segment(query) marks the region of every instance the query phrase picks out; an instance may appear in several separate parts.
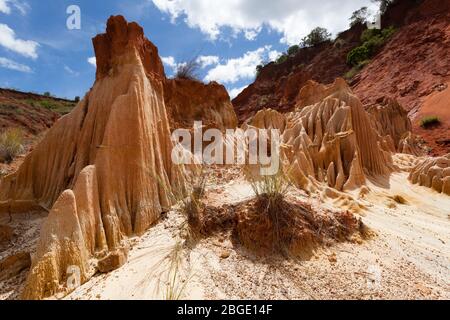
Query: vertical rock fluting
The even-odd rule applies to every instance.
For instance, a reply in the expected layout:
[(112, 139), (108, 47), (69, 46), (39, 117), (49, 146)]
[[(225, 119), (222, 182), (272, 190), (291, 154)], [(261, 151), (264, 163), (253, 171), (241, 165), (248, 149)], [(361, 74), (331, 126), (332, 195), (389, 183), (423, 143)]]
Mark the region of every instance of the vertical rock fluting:
[(353, 189), (365, 183), (366, 175), (373, 176), (389, 174), (393, 169), (391, 154), (389, 149), (384, 145), (383, 140), (372, 126), (370, 118), (360, 102), (353, 94), (343, 79), (337, 79), (334, 84), (327, 87), (311, 81), (300, 91), (296, 111), (283, 115), (273, 110), (265, 110), (258, 112), (249, 124), (261, 128), (278, 128), (283, 134), (283, 160), (288, 172), (299, 187), (307, 189), (312, 180), (326, 183), (329, 187), (339, 190)]
[(373, 125), (381, 136), (385, 139), (385, 145), (390, 146), (392, 152), (395, 152), (411, 154), (417, 156), (425, 154), (420, 145), (418, 137), (412, 134), (412, 124), (405, 109), (394, 99), (385, 97), (381, 99), (374, 104), (366, 107), (367, 112), (369, 113), (373, 121)]
[(2, 180), (0, 186), (1, 209), (5, 211), (25, 211), (34, 207), (52, 208), (43, 226), (41, 235), (23, 296), (27, 299), (41, 299), (66, 290), (69, 269), (77, 268), (82, 284), (92, 275), (91, 258), (103, 258), (107, 253), (120, 248), (122, 240), (127, 236), (144, 233), (171, 204), (170, 191), (175, 188), (183, 190), (184, 180), (180, 168), (172, 164), (170, 128), (163, 95), (164, 71), (156, 49), (144, 36), (142, 29), (136, 23), (127, 23), (122, 16), (109, 18), (106, 34), (100, 35), (93, 39), (98, 67), (96, 81), (92, 89), (72, 112), (56, 123), (43, 140), (26, 159), (18, 171)]
[(442, 157), (425, 159), (416, 166), (412, 170), (409, 176), (409, 179), (412, 183), (432, 189), (440, 193), (450, 195), (450, 154), (446, 154), (448, 155)]

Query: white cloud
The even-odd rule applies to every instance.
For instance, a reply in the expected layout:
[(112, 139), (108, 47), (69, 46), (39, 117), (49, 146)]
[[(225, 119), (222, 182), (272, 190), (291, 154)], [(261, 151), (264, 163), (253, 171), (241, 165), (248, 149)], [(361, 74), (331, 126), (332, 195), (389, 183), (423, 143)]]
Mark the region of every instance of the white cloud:
[(173, 22), (180, 18), (184, 19), (188, 26), (199, 29), (213, 40), (217, 39), (224, 27), (230, 28), (235, 32), (243, 32), (247, 39), (254, 40), (264, 26), (281, 33), (282, 37), (281, 42), (288, 44), (296, 44), (315, 27), (320, 26), (328, 29), (335, 34), (340, 31), (347, 29), (351, 13), (363, 6), (371, 6), (371, 0), (324, 0), (319, 2), (315, 0), (281, 0), (277, 1), (269, 0), (223, 0), (219, 1), (203, 0), (151, 0), (159, 10), (168, 14)]
[(205, 68), (213, 65), (217, 65), (219, 62), (219, 57), (217, 56), (199, 56), (197, 60), (198, 63), (200, 64), (201, 68)]
[(241, 80), (253, 78), (256, 74), (256, 67), (266, 59), (271, 48), (271, 46), (266, 46), (253, 51), (246, 52), (242, 57), (230, 59), (223, 63), (218, 65), (210, 70), (208, 72), (204, 79), (206, 82), (215, 81), (222, 83), (235, 83)]
[(87, 60), (88, 63), (95, 67), (96, 67), (96, 57), (89, 57)]
[(24, 40), (16, 38), (15, 32), (5, 24), (0, 24), (0, 45), (10, 50), (30, 58), (34, 59), (38, 58), (37, 49), (39, 45), (37, 42), (29, 40)]
[(6, 58), (0, 57), (0, 67), (6, 68), (8, 69), (26, 73), (32, 73), (32, 69), (28, 66), (21, 64)]
[(14, 0), (0, 0), (0, 12), (7, 14), (11, 14), (11, 5), (23, 15), (26, 15), (30, 9), (30, 7), (28, 3), (24, 1)]
[(243, 90), (247, 88), (247, 85), (239, 88), (234, 88), (230, 90), (229, 91), (230, 98), (233, 99), (239, 95)]
[(170, 56), (166, 57), (162, 57), (161, 59), (164, 64), (170, 68), (171, 68), (174, 73), (176, 72), (179, 66), (176, 62), (174, 57)]
[(275, 61), (284, 53), (274, 50), (273, 50), (269, 52), (268, 55), (270, 61)]
[(0, 0), (0, 12), (7, 14), (10, 14), (11, 10), (9, 6), (8, 5), (8, 1), (6, 0)]
[(66, 65), (65, 64), (64, 69), (65, 71), (70, 74), (74, 76), (79, 76), (80, 74), (79, 72), (75, 71), (68, 66)]

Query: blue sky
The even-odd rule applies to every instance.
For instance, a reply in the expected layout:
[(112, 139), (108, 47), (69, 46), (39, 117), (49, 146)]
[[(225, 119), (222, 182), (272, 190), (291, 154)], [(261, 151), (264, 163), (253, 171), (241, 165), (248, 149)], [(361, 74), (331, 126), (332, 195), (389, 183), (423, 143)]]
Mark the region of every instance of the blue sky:
[[(348, 19), (353, 11), (370, 4), (370, 0), (331, 0), (319, 2), (315, 0), (281, 0), (277, 1), (259, 0), (114, 0), (79, 1), (70, 0), (0, 0), (0, 87), (8, 87), (26, 91), (43, 92), (48, 91), (57, 96), (71, 98), (84, 95), (94, 82), (96, 69), (87, 59), (94, 56), (91, 40), (96, 34), (104, 32), (107, 18), (111, 15), (122, 14), (130, 21), (136, 21), (143, 26), (147, 37), (158, 47), (168, 75), (172, 75), (177, 65), (198, 56), (202, 58), (203, 66), (198, 76), (205, 81), (215, 80), (225, 85), (233, 96), (254, 80), (256, 65), (274, 58), (292, 44), (296, 43), (315, 26), (324, 26), (334, 33), (344, 30), (348, 24)], [(65, 11), (72, 4), (81, 8), (81, 30), (68, 30), (65, 23), (69, 16)]]

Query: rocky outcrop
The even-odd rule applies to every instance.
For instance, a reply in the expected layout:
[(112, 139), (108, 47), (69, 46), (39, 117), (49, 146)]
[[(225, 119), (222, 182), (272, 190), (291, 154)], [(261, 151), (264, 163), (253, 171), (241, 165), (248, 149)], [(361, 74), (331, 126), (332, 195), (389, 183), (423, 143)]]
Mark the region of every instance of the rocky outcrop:
[(238, 121), (229, 97), (225, 87), (215, 82), (204, 84), (195, 80), (183, 79), (167, 79), (164, 83), (164, 96), (165, 102), (173, 128), (192, 128), (195, 121), (203, 121), (203, 126), (223, 130), (236, 128)]
[(31, 257), (29, 252), (21, 252), (10, 256), (0, 261), (0, 281), (2, 281), (18, 275), (23, 271), (30, 268), (31, 262)]
[(287, 61), (280, 63), (273, 62), (264, 67), (257, 77), (254, 83), (249, 86), (232, 101), (239, 119), (241, 123), (255, 115), (260, 110), (267, 108), (273, 109), (283, 113), (292, 111), (295, 107), (299, 91), (306, 84), (308, 80), (313, 80), (328, 84), (333, 82), (336, 78), (344, 75), (350, 68), (346, 62), (346, 58), (349, 51), (358, 45), (361, 34), (364, 29), (363, 25), (357, 25), (349, 30), (340, 34), (337, 41), (333, 42), (329, 41), (316, 46), (302, 49), (295, 55), (290, 57)]
[(414, 184), (418, 184), (425, 187), (431, 188), (437, 192), (446, 194), (450, 196), (450, 154), (442, 157), (436, 158), (430, 158), (423, 161), (413, 168), (409, 176), (409, 180)]
[(10, 241), (13, 237), (14, 235), (14, 231), (12, 227), (5, 225), (0, 225), (0, 244), (4, 242)]
[[(400, 26), (394, 36), (378, 55), (371, 62), (353, 81), (353, 88), (356, 95), (361, 98), (362, 102), (369, 105), (376, 103), (380, 96), (388, 95), (394, 98), (408, 111), (412, 121), (413, 133), (421, 135), (433, 150), (433, 154), (440, 155), (450, 152), (449, 145), (439, 145), (438, 140), (450, 139), (448, 128), (450, 124), (447, 109), (436, 103), (426, 106), (429, 99), (445, 89), (450, 80), (450, 61), (448, 57), (450, 46), (450, 1), (428, 0), (417, 1), (412, 8), (408, 10), (407, 4), (414, 1), (408, 0), (396, 1), (386, 17), (384, 25), (398, 25), (401, 20), (405, 24)], [(440, 116), (442, 123), (442, 129), (432, 130), (421, 130), (420, 121), (426, 115)]]
[(311, 81), (301, 90), (299, 102), (295, 111), (284, 115), (272, 110), (262, 110), (250, 121), (250, 125), (261, 128), (271, 128), (280, 129), (283, 135), (283, 159), (285, 170), (293, 179), (298, 187), (308, 190), (316, 182), (322, 182), (337, 190), (350, 190), (365, 184), (366, 176), (376, 176), (388, 174), (393, 170), (391, 154), (389, 149), (372, 125), (371, 120), (361, 103), (356, 97), (343, 79), (337, 79), (333, 85), (325, 86)]
[[(365, 106), (372, 106), (385, 96), (391, 97), (397, 101), (406, 109), (412, 121), (412, 130), (413, 134), (422, 136), (435, 155), (441, 155), (450, 152), (448, 108), (435, 103), (427, 103), (432, 97), (447, 88), (450, 80), (450, 60), (448, 54), (450, 47), (450, 1), (432, 0), (399, 0), (392, 3), (382, 19), (383, 29), (393, 25), (397, 30), (394, 35), (372, 59), (370, 63), (349, 82), (355, 94)], [(292, 111), (297, 103), (299, 90), (311, 79), (329, 85), (338, 77), (342, 77), (352, 68), (346, 62), (347, 54), (356, 47), (361, 45), (360, 35), (364, 30), (364, 26), (358, 25), (338, 35), (335, 42), (326, 42), (311, 48), (303, 48), (295, 55), (289, 57), (284, 63), (271, 63), (264, 67), (254, 82), (232, 101), (240, 122), (244, 122), (264, 108), (270, 108), (283, 113)], [(420, 121), (424, 114), (440, 116), (443, 125), (433, 130), (421, 130)]]
[(23, 296), (28, 299), (40, 299), (65, 290), (69, 267), (79, 270), (81, 283), (87, 280), (93, 273), (91, 262), (121, 248), (123, 239), (134, 234), (141, 234), (149, 228), (171, 204), (171, 189), (183, 190), (183, 178), (180, 168), (171, 163), (171, 149), (170, 126), (165, 106), (163, 89), (164, 73), (155, 47), (144, 37), (142, 29), (133, 23), (127, 23), (122, 16), (109, 18), (106, 34), (93, 38), (98, 64), (97, 79), (93, 87), (74, 110), (55, 124), (42, 141), (27, 157), (17, 172), (2, 179), (0, 183), (0, 209), (6, 212), (25, 211), (37, 207), (48, 208), (50, 213), (42, 228), (41, 235)]
[(425, 153), (420, 144), (419, 138), (412, 134), (412, 124), (408, 116), (408, 114), (403, 108), (395, 99), (383, 97), (377, 101), (374, 105), (367, 106), (366, 109), (373, 120), (372, 123), (378, 132), (385, 140), (386, 144), (391, 145), (392, 152), (406, 153), (418, 156), (426, 154)]

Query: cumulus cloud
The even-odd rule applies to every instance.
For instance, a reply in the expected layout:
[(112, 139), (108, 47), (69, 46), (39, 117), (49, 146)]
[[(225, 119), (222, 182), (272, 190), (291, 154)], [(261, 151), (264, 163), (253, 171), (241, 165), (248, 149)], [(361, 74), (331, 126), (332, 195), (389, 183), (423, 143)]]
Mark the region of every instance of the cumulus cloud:
[(239, 95), (243, 90), (247, 88), (247, 86), (242, 86), (244, 87), (234, 88), (230, 90), (228, 90), (229, 92), (230, 98), (233, 99)]
[(199, 63), (202, 68), (206, 68), (213, 65), (217, 65), (219, 62), (219, 57), (217, 56), (200, 56), (197, 58), (197, 62)]
[(8, 69), (26, 73), (32, 73), (32, 69), (28, 66), (23, 64), (18, 63), (9, 59), (2, 57), (0, 57), (0, 67)]
[(216, 81), (222, 83), (235, 83), (242, 80), (253, 78), (256, 74), (256, 67), (268, 58), (268, 54), (271, 50), (271, 46), (266, 46), (253, 51), (247, 51), (242, 57), (229, 59), (213, 68), (209, 70), (204, 80), (207, 82), (212, 81)]
[(27, 14), (30, 8), (29, 4), (27, 2), (16, 0), (0, 0), (0, 12), (6, 14), (10, 14), (12, 10), (11, 11), (11, 6), (17, 10), (23, 15)]
[(151, 0), (160, 11), (168, 14), (173, 22), (181, 18), (192, 28), (198, 28), (214, 40), (218, 38), (224, 27), (230, 28), (236, 33), (242, 32), (247, 39), (254, 40), (264, 27), (280, 32), (282, 36), (281, 43), (296, 44), (315, 27), (319, 26), (324, 27), (335, 33), (345, 30), (348, 26), (348, 20), (352, 12), (364, 6), (371, 6), (371, 0), (324, 0), (319, 2), (315, 0), (281, 0), (277, 1), (269, 0), (223, 0), (219, 1), (203, 0)]
[(87, 60), (88, 63), (95, 67), (96, 67), (96, 57), (89, 57)]
[(168, 56), (166, 57), (161, 57), (163, 64), (170, 68), (171, 68), (174, 73), (176, 72), (179, 66), (176, 61), (174, 57), (172, 56)]
[(8, 25), (4, 24), (0, 24), (0, 45), (4, 47), (9, 50), (13, 51), (27, 57), (34, 59), (38, 58), (37, 49), (39, 45), (36, 41), (18, 39), (14, 31)]

